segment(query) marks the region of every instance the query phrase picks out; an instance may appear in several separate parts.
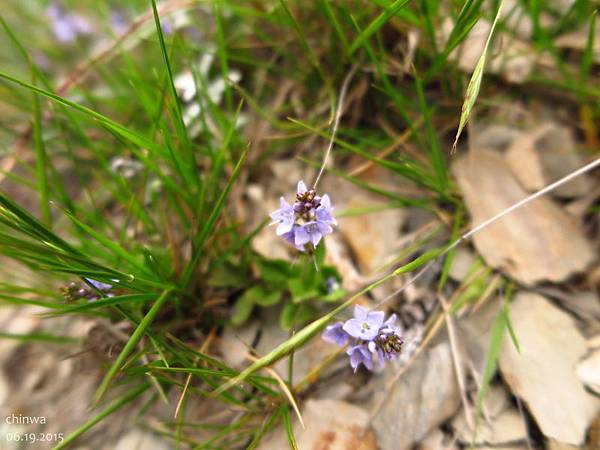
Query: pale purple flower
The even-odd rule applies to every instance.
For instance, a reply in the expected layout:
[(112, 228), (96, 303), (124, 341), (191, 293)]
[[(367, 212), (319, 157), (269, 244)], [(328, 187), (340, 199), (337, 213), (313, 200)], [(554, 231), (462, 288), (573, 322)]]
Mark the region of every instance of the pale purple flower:
[(110, 22), (115, 34), (120, 35), (125, 33), (129, 29), (129, 24), (125, 16), (119, 11), (113, 10), (110, 14)]
[(282, 197), (280, 199), (280, 209), (277, 210), (271, 213), (270, 216), (273, 220), (272, 224), (279, 224), (276, 230), (276, 234), (280, 236), (288, 233), (292, 231), (294, 227), (295, 218), (294, 211), (293, 207)]
[(317, 195), (315, 189), (308, 189), (305, 183), (301, 180), (297, 184), (296, 198), (293, 204), (289, 204), (282, 196), (280, 200), (280, 208), (269, 215), (273, 220), (272, 224), (278, 224), (276, 234), (281, 236), (301, 251), (311, 251), (315, 249), (323, 237), (333, 232), (332, 225), (338, 225), (332, 214), (333, 208), (328, 194), (321, 197)]
[(323, 339), (328, 342), (343, 347), (349, 341), (350, 337), (342, 328), (343, 325), (341, 321), (334, 324), (327, 326), (326, 329), (322, 335)]
[(361, 363), (369, 370), (373, 370), (374, 366), (373, 358), (372, 354), (366, 346), (362, 344), (360, 344), (349, 348), (346, 352), (350, 357), (350, 364), (355, 373)]
[(89, 21), (84, 17), (75, 13), (66, 13), (60, 2), (54, 1), (47, 7), (47, 15), (51, 18), (53, 32), (57, 40), (62, 43), (70, 43), (76, 40), (78, 36), (90, 34), (92, 31), (92, 27)]
[(329, 234), (334, 230), (328, 224), (318, 221), (312, 221), (314, 222), (309, 222), (297, 228), (295, 232), (295, 242), (296, 246), (302, 246), (310, 242), (315, 248), (325, 235)]
[(394, 312), (383, 324), (381, 331), (382, 332), (386, 334), (393, 333), (395, 333), (399, 335), (403, 333), (402, 332), (401, 328), (395, 325), (395, 323), (397, 319), (397, 316)]
[(295, 242), (295, 232), (298, 227), (297, 225), (294, 225), (291, 231), (288, 232), (281, 235), (282, 239), (283, 238), (292, 245), (296, 247), (296, 249), (302, 252), (306, 251), (304, 245), (296, 245)]
[(321, 337), (328, 342), (342, 346), (350, 342), (351, 346), (346, 352), (350, 357), (350, 364), (355, 372), (361, 363), (369, 370), (373, 370), (374, 364), (374, 358), (376, 354), (379, 366), (383, 367), (386, 361), (396, 359), (402, 350), (403, 342), (400, 327), (395, 325), (397, 317), (394, 313), (384, 322), (385, 315), (384, 311), (371, 311), (356, 304), (353, 317), (343, 323), (339, 322), (327, 327)]
[(384, 321), (385, 313), (382, 311), (373, 311), (371, 312), (357, 304), (354, 311), (354, 318), (350, 319), (344, 323), (343, 328), (347, 333), (353, 337), (367, 341), (373, 340), (377, 336)]
[(85, 280), (93, 286), (100, 291), (105, 292), (110, 290), (114, 287), (110, 284), (109, 284), (94, 280), (90, 278), (84, 277)]
[(331, 276), (329, 277), (328, 277), (326, 281), (327, 289), (327, 293), (330, 294), (340, 289), (340, 283), (335, 277)]
[(332, 214), (333, 208), (331, 204), (329, 196), (326, 193), (320, 200), (320, 204), (318, 208), (317, 208), (315, 212), (317, 221), (327, 223), (325, 224), (337, 225), (337, 221), (335, 219)]

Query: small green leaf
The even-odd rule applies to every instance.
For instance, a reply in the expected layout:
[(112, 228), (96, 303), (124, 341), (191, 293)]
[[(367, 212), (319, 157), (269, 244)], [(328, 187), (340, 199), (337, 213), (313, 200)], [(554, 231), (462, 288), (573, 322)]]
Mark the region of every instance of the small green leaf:
[(319, 296), (320, 292), (312, 285), (308, 283), (304, 280), (300, 278), (293, 278), (288, 281), (288, 288), (292, 296), (293, 303), (299, 303)]
[(261, 276), (264, 281), (279, 287), (285, 287), (291, 274), (291, 267), (289, 262), (281, 259), (262, 259), (262, 258), (257, 261), (257, 265)]
[(246, 273), (238, 267), (236, 267), (232, 264), (226, 262), (215, 267), (210, 273), (210, 275), (207, 281), (209, 286), (215, 287), (234, 288), (245, 288), (250, 282)]
[(254, 303), (241, 297), (236, 303), (234, 307), (233, 313), (231, 317), (231, 321), (233, 325), (239, 325), (245, 322), (250, 316), (254, 307)]
[(314, 253), (314, 257), (318, 268), (319, 268), (320, 271), (325, 262), (326, 248), (324, 240), (322, 240), (320, 244), (316, 248)]
[(316, 310), (309, 305), (301, 304), (287, 303), (283, 309), (280, 318), (280, 325), (282, 329), (289, 330), (295, 326), (303, 324), (312, 318), (316, 314)]
[(338, 289), (324, 296), (319, 298), (321, 301), (329, 303), (335, 302), (339, 301), (345, 297), (348, 293), (346, 290), (342, 289)]
[(262, 306), (271, 306), (276, 304), (280, 301), (282, 296), (282, 292), (278, 290), (273, 290), (275, 291), (267, 292), (265, 291), (264, 295), (259, 297), (255, 300), (255, 304)]

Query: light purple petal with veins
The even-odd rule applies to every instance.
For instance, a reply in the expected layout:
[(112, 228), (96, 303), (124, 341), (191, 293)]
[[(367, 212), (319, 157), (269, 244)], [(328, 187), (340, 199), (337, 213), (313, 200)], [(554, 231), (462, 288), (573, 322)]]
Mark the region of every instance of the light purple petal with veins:
[(338, 322), (334, 324), (327, 326), (325, 331), (322, 335), (322, 338), (326, 341), (330, 343), (335, 344), (341, 347), (345, 345), (351, 337), (347, 333), (343, 331), (342, 326), (342, 322)]
[(280, 236), (291, 231), (294, 225), (295, 217), (293, 208), (282, 196), (280, 199), (280, 209), (276, 210), (269, 215), (275, 221), (271, 224), (279, 223), (275, 233)]
[(367, 348), (363, 345), (356, 345), (356, 346), (349, 348), (346, 353), (350, 356), (350, 364), (355, 373), (361, 363), (369, 370), (373, 370), (374, 366), (372, 355)]
[(344, 330), (353, 337), (367, 341), (373, 340), (378, 334), (383, 322), (385, 314), (383, 311), (376, 311), (370, 312), (356, 304), (355, 311), (355, 317), (346, 321), (343, 326)]

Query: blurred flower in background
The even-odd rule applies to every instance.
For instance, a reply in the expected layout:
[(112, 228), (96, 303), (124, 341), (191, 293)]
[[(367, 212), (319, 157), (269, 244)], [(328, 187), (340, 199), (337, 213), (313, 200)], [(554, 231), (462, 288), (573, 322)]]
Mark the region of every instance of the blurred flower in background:
[(50, 19), (53, 33), (59, 43), (73, 43), (78, 37), (88, 35), (92, 33), (93, 29), (90, 22), (83, 15), (76, 13), (68, 13), (59, 1), (54, 1), (47, 7), (47, 14)]

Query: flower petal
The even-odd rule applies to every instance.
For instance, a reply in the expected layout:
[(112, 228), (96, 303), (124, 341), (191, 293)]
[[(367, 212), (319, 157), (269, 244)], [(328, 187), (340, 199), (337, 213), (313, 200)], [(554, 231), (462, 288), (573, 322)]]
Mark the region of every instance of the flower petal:
[(300, 180), (297, 185), (297, 192), (298, 194), (302, 194), (306, 192), (307, 190), (307, 188), (304, 182), (305, 181)]
[(281, 222), (278, 226), (276, 230), (276, 235), (280, 236), (285, 234), (291, 232), (291, 231), (293, 227), (293, 223), (285, 222)]
[(360, 305), (356, 304), (354, 310), (354, 316), (355, 318), (360, 320), (364, 320), (367, 318), (368, 312), (369, 312), (367, 308), (365, 308)]
[(307, 231), (306, 232), (305, 226), (301, 226), (303, 227), (298, 227), (295, 232), (295, 240), (294, 242), (296, 246), (303, 245), (307, 244), (311, 239), (311, 237)]

